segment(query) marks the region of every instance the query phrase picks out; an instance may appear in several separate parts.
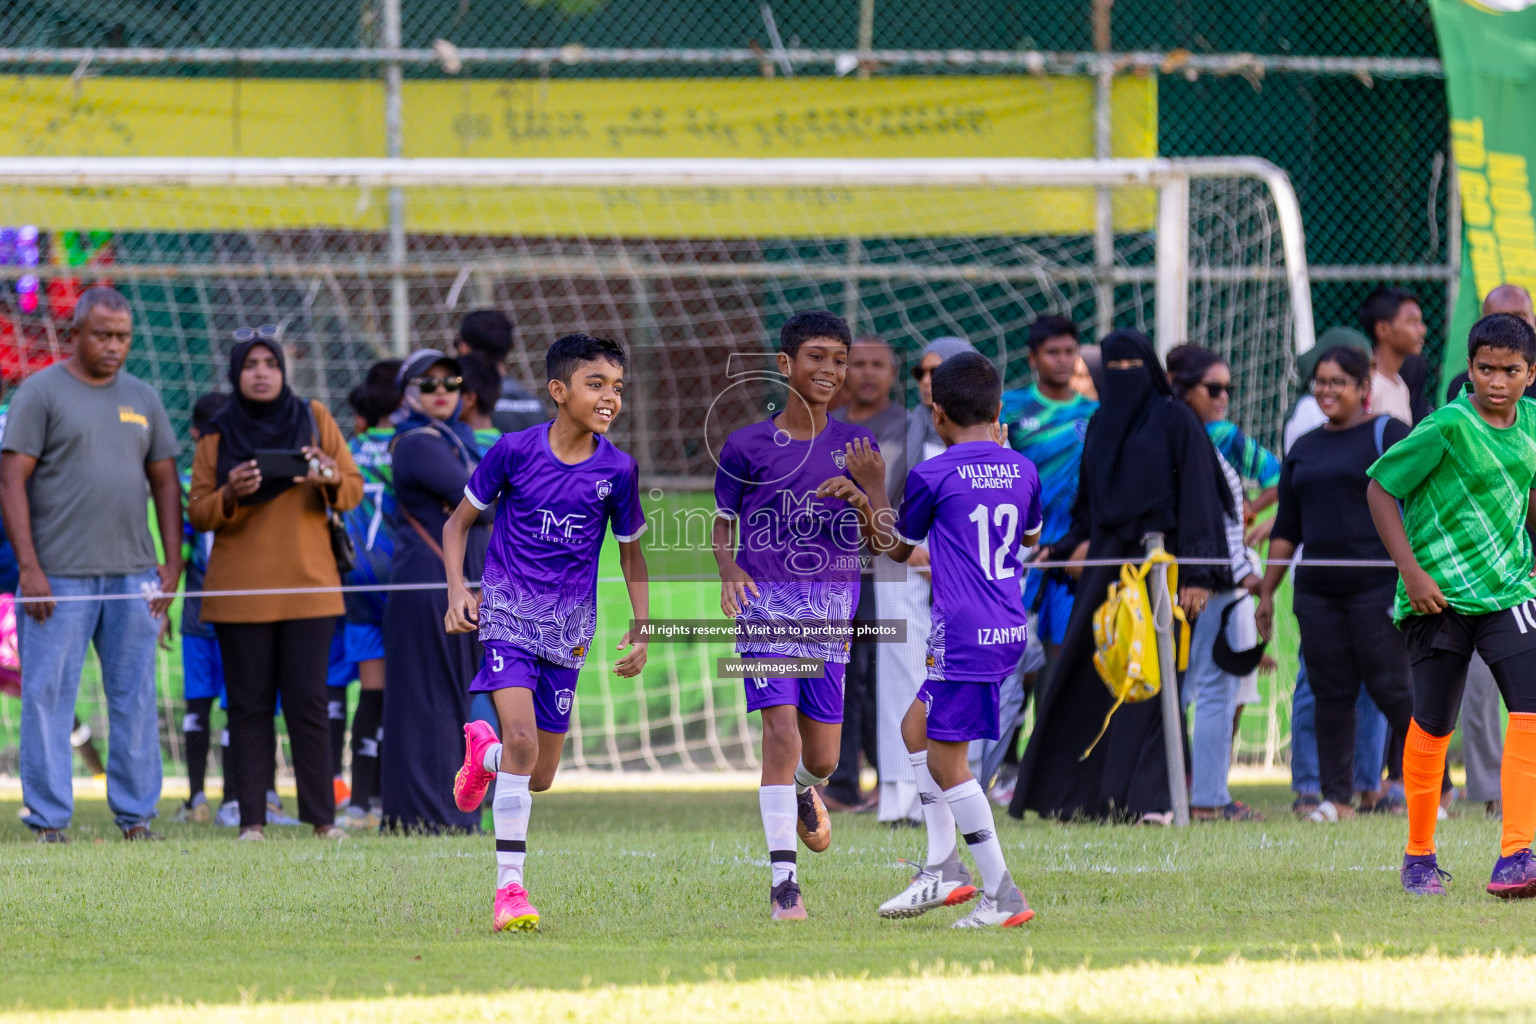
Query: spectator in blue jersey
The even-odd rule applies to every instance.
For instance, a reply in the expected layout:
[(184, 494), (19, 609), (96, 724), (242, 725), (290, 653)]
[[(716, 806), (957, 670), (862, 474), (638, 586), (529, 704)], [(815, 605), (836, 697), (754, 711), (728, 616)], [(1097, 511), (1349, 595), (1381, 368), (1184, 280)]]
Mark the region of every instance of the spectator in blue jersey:
[[(1041, 546), (1043, 552), (1069, 532), (1079, 479), (1083, 446), (1089, 420), (1099, 405), (1074, 389), (1074, 378), (1082, 357), (1078, 326), (1069, 319), (1053, 315), (1040, 318), (1030, 326), (1027, 337), (1029, 365), (1036, 379), (1029, 386), (1003, 393), (1001, 419), (1009, 446), (1034, 464), (1041, 479), (1044, 516)], [(979, 741), (972, 753), (978, 779), (985, 788), (1014, 749), (1016, 727), (1036, 675), (1059, 650), (1073, 607), (1075, 582), (1062, 568), (1035, 569), (1026, 576), (1023, 594), (1031, 635), (1020, 663), (1002, 688), (1001, 718), (1003, 734), (1000, 741)], [(999, 778), (994, 797), (1005, 805), (1011, 797), (1011, 779)]]
[[(391, 591), (384, 613), (386, 689), (383, 756), (380, 770), (384, 825), (393, 831), (479, 831), (479, 810), (459, 811), (448, 783), (461, 757), (455, 744), (443, 739), (457, 737), (470, 714), (469, 686), (482, 664), (482, 648), (475, 634), (447, 634), (434, 626), (447, 614), (446, 589)], [(460, 419), (463, 376), (459, 361), (434, 350), (418, 350), (406, 360), (398, 376), (410, 414), (398, 427), (392, 450), (396, 544), (391, 583), (446, 583), (441, 537), (449, 515), (463, 498), (464, 490), (481, 457), (471, 428)], [(469, 532), (462, 578), (473, 581), (481, 577), (494, 509), (487, 509)]]
[(501, 379), (501, 391), (491, 415), (493, 424), (501, 433), (510, 433), (545, 422), (550, 418), (540, 397), (513, 377), (506, 374), (506, 363), (513, 349), (514, 329), (511, 320), (502, 312), (495, 310), (476, 310), (467, 315), (461, 324), (457, 348), (458, 356), (480, 353), (495, 367)]
[[(224, 677), (217, 640), (212, 626), (201, 622), (201, 597), (186, 597), (183, 603), (180, 626), (186, 711), (183, 724), (189, 797), (175, 815), (178, 821), (209, 822), (211, 815), (204, 790), (207, 764), (211, 746), (211, 716), (214, 699), (224, 698)], [(214, 534), (196, 532), (184, 518), (182, 535), (186, 588), (189, 592), (202, 591)], [(213, 419), (229, 401), (229, 395), (222, 393), (205, 394), (194, 404), (189, 433), (194, 445), (209, 429)], [(223, 801), (228, 803), (235, 789), (228, 779), (230, 764), (226, 759)], [(191, 473), (181, 473), (183, 496), (190, 492)]]
[[(1248, 549), (1244, 535), (1244, 473), (1267, 473), (1274, 458), (1226, 421), (1231, 383), (1230, 368), (1214, 351), (1186, 343), (1169, 352), (1167, 363), (1174, 395), (1192, 409), (1212, 438), (1231, 501), (1223, 521), (1233, 586), (1216, 590), (1193, 627), (1183, 698), (1195, 705), (1191, 745), (1191, 817), (1198, 820), (1261, 821), (1261, 816), (1230, 795), (1227, 784), (1236, 725), (1244, 703), (1257, 701), (1256, 670), (1240, 674), (1224, 667), (1217, 651), (1219, 639), (1224, 633), (1228, 650), (1251, 651), (1258, 643), (1253, 596), (1258, 591), (1263, 571), (1256, 554)], [(1227, 426), (1217, 434), (1210, 429), (1219, 423)]]
[[(383, 630), (386, 593), (378, 590), (346, 593), (346, 613), (333, 642), (328, 704), (332, 733), (332, 767), (339, 804), (344, 794), (349, 802), (338, 823), (354, 828), (377, 828), (380, 823), (379, 752), (382, 738), (385, 677)], [(394, 505), (390, 446), (396, 431), (390, 420), (403, 399), (395, 380), (403, 361), (393, 358), (373, 365), (363, 383), (354, 388), (347, 398), (354, 412), (355, 433), (348, 446), (365, 482), (362, 502), (344, 517), (358, 557), (345, 583), (350, 586), (377, 586), (389, 582), (395, 545)], [(352, 725), (352, 781), (349, 793), (343, 786), (341, 761), (345, 738), (348, 685), (354, 677), (360, 684)]]

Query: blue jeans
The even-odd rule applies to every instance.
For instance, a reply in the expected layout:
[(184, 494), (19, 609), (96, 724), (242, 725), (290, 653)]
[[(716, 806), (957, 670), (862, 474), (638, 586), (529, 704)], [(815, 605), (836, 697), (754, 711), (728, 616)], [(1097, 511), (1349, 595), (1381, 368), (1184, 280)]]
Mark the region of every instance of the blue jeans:
[(1190, 802), (1192, 807), (1211, 808), (1223, 807), (1232, 802), (1227, 783), (1231, 764), (1233, 728), (1241, 677), (1225, 672), (1216, 665), (1213, 654), (1223, 611), (1237, 601), (1251, 599), (1246, 590), (1235, 589), (1212, 595), (1196, 621), (1192, 633), (1184, 689), (1185, 705), (1193, 701), (1195, 708), (1191, 740), (1192, 780)]
[[(1295, 690), (1293, 696), (1291, 757), (1292, 789), (1298, 794), (1319, 794), (1321, 788), (1315, 726), (1315, 702), (1308, 679), (1304, 660), (1300, 660)], [(1355, 790), (1370, 793), (1380, 788), (1389, 724), (1362, 685), (1356, 704), (1357, 726), (1353, 766)]]
[(18, 609), (17, 621), (22, 680), (22, 708), (20, 730), (20, 772), (25, 802), (31, 813), (23, 820), (32, 829), (61, 829), (69, 827), (73, 810), (71, 733), (82, 668), (88, 645), (94, 644), (102, 665), (102, 680), (108, 711), (107, 799), (119, 827), (125, 830), (154, 818), (162, 784), (155, 687), (155, 647), (160, 622), (151, 617), (147, 602), (138, 597), (144, 584), (159, 582), (154, 570), (138, 574), (89, 577), (47, 577), (54, 596), (62, 598), (133, 594), (134, 600), (61, 600), (49, 618), (40, 624)]

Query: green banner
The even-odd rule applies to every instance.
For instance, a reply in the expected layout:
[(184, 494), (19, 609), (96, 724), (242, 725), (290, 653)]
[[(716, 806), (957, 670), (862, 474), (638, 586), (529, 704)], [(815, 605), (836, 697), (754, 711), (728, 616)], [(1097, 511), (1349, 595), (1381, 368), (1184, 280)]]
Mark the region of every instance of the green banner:
[(1520, 284), (1536, 294), (1536, 230), (1530, 186), (1530, 164), (1536, 160), (1536, 0), (1431, 0), (1447, 84), (1453, 146), (1462, 203), (1462, 270), (1445, 349), (1443, 383), (1466, 369), (1465, 339), (1480, 313), (1481, 300), (1495, 287), (1504, 283)]

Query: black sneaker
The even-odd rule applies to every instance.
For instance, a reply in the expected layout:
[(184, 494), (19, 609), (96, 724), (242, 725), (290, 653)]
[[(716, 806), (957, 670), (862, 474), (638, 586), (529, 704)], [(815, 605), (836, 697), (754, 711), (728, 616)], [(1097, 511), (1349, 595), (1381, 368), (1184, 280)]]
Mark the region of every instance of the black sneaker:
[(66, 833), (59, 829), (35, 829), (36, 842), (47, 844), (62, 844), (70, 841)]
[(771, 889), (770, 900), (772, 908), (771, 916), (773, 920), (805, 920), (807, 915), (800, 888), (795, 880), (787, 879)]
[(164, 840), (162, 836), (154, 832), (145, 825), (135, 825), (128, 829), (123, 830), (123, 838), (127, 841), (159, 841)]

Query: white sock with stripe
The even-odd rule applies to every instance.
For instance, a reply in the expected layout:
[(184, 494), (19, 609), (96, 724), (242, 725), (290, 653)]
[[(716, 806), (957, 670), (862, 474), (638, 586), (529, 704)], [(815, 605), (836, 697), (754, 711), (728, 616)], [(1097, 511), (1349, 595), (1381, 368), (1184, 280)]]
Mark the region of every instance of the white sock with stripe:
[(797, 766), (795, 774), (795, 791), (797, 796), (816, 786), (824, 785), (830, 777), (818, 777), (809, 771), (801, 761)]
[(927, 766), (927, 750), (908, 753), (909, 761), (914, 770), (926, 828), (928, 849), (926, 865), (935, 866), (958, 858), (955, 817), (944, 794), (934, 780)]
[(498, 772), (492, 809), (496, 847), (497, 873), (497, 889), (503, 888), (513, 882), (521, 884), (526, 853), (526, 835), (531, 809), (530, 776)]
[(963, 836), (982, 876), (983, 888), (988, 896), (995, 896), (1007, 870), (1001, 846), (996, 836), (992, 808), (978, 782), (972, 778), (944, 792), (944, 796), (951, 810), (958, 829)]
[(772, 871), (772, 884), (776, 886), (785, 880), (797, 880), (797, 835), (796, 830), (797, 804), (795, 786), (789, 785), (760, 786), (759, 792), (760, 810)]

